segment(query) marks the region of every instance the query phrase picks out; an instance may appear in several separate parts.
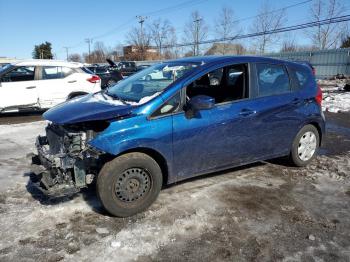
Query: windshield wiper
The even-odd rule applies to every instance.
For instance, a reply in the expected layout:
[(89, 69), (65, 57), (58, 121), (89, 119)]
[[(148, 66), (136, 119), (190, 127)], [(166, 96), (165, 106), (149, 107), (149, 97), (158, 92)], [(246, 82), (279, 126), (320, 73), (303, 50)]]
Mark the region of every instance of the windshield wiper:
[(105, 94), (113, 98), (114, 99), (120, 100), (122, 103), (127, 104), (121, 97), (115, 94), (109, 93), (108, 90), (108, 86), (104, 92), (102, 92), (102, 96), (104, 96), (104, 94)]

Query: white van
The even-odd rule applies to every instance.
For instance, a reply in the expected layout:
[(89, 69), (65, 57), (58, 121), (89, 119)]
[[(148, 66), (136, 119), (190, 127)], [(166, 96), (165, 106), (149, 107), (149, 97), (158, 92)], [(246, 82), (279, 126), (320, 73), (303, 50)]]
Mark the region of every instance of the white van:
[(70, 62), (50, 60), (27, 60), (9, 64), (0, 69), (0, 113), (7, 112), (14, 112), (24, 110), (47, 109), (74, 97), (90, 93), (101, 91), (101, 81), (99, 77), (95, 75), (87, 73), (81, 69), (84, 64)]

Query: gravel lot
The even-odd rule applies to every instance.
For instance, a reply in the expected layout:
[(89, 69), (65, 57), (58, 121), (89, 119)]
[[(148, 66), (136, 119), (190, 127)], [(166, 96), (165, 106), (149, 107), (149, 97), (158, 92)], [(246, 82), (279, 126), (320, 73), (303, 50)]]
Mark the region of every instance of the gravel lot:
[[(35, 136), (43, 132), (45, 121), (6, 125), (0, 125), (0, 249), (0, 261), (185, 261), (350, 261), (350, 113), (327, 113), (327, 136), (319, 157), (306, 168), (289, 167), (283, 160), (276, 160), (260, 163), (205, 176), (168, 187), (163, 189), (156, 203), (147, 211), (131, 218), (123, 219), (110, 217), (103, 211), (94, 193), (94, 188), (88, 189), (72, 198), (56, 199), (48, 199), (36, 192), (28, 181), (28, 163), (25, 156), (32, 151)], [(2, 124), (11, 123), (11, 115), (9, 120), (0, 120)]]

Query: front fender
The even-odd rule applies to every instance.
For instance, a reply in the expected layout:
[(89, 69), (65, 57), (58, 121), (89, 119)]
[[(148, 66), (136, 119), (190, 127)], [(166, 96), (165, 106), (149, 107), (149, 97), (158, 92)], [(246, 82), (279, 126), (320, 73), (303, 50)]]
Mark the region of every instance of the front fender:
[(126, 151), (127, 151), (139, 148), (147, 148), (158, 152), (165, 158), (168, 163), (172, 163), (172, 121), (171, 116), (148, 121), (145, 116), (136, 116), (134, 117), (112, 122), (108, 128), (99, 134), (92, 140), (88, 143), (93, 147), (101, 151), (114, 155), (118, 155)]

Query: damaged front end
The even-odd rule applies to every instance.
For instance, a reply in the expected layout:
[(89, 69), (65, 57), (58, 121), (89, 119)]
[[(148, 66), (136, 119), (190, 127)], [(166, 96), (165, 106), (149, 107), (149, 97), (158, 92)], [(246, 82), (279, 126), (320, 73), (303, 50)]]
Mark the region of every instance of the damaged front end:
[[(32, 157), (32, 172), (31, 179), (44, 193), (55, 196), (62, 195), (66, 195), (77, 192), (93, 182), (104, 162), (104, 154), (88, 145), (88, 142), (95, 137), (98, 132), (106, 128), (109, 124), (106, 122), (95, 122), (88, 125), (84, 123), (79, 125), (67, 125), (49, 124), (46, 128), (46, 136), (38, 136), (36, 142), (37, 154)], [(94, 130), (90, 129), (90, 126), (94, 126)]]

